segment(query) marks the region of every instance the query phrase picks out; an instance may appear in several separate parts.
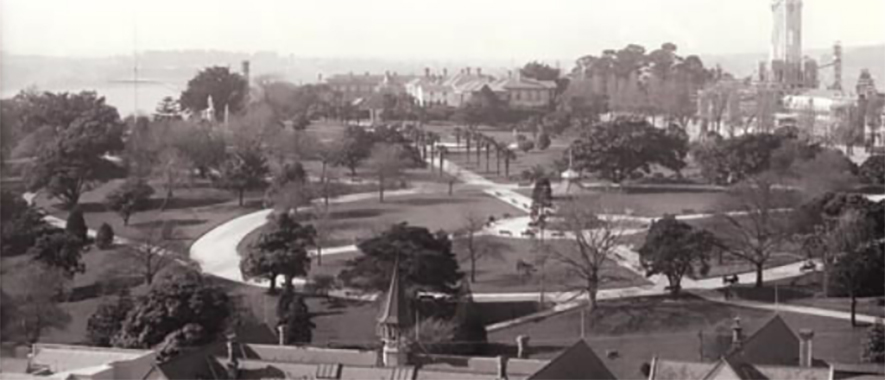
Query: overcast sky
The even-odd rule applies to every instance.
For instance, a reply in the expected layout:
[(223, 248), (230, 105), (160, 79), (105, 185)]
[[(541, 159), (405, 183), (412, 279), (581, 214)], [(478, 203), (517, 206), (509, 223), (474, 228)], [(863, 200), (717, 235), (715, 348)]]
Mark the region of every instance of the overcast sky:
[[(213, 49), (250, 52), (267, 51), (315, 57), (381, 57), (399, 59), (567, 59), (635, 42), (652, 49), (667, 41), (677, 44), (681, 52), (702, 54), (766, 52), (771, 27), (770, 0), (450, 0), (439, 1), (419, 0), (284, 0), (138, 0), (0, 0), (0, 51), (17, 54), (96, 56), (132, 53), (136, 40), (138, 50)], [(885, 43), (885, 0), (804, 0), (804, 46), (808, 48), (828, 47), (838, 39), (846, 46)]]

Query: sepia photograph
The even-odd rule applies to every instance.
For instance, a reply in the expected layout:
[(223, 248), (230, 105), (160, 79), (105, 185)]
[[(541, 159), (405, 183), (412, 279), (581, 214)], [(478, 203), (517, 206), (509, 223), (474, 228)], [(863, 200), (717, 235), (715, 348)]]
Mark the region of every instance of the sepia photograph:
[(0, 380), (111, 380), (268, 379), (321, 380), (885, 380), (885, 0), (177, 0), (0, 0)]

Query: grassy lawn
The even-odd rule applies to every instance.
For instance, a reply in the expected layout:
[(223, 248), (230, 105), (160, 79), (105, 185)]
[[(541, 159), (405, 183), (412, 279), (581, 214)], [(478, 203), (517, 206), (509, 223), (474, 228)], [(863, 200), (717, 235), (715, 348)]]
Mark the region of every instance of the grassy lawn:
[[(65, 329), (53, 330), (47, 330), (41, 338), (42, 342), (69, 343), (84, 343), (86, 336), (86, 327), (88, 319), (105, 299), (113, 299), (117, 293), (127, 288), (134, 295), (143, 294), (146, 289), (131, 263), (130, 259), (120, 252), (124, 247), (118, 247), (106, 250), (100, 250), (94, 247), (82, 256), (86, 269), (85, 273), (77, 274), (70, 283), (70, 293), (67, 301), (60, 304), (61, 308), (71, 316), (71, 321)], [(3, 273), (0, 277), (4, 282), (14, 280), (14, 274), (17, 267), (25, 265), (33, 265), (29, 256), (23, 255), (14, 257), (6, 257), (2, 258)]]
[[(683, 192), (669, 191), (661, 192), (648, 189), (626, 189), (622, 191), (603, 191), (581, 190), (573, 196), (574, 200), (580, 202), (589, 202), (609, 213), (624, 214), (651, 217), (659, 217), (665, 214), (681, 214), (712, 213), (725, 210), (723, 204), (727, 195), (722, 192), (699, 191), (695, 192)], [(516, 190), (519, 192), (531, 197), (532, 188)], [(559, 202), (565, 201), (560, 197)]]
[[(355, 202), (331, 205), (331, 220), (330, 227), (333, 242), (330, 246), (350, 245), (386, 230), (390, 225), (406, 221), (411, 225), (428, 227), (431, 231), (441, 230), (454, 231), (463, 228), (465, 215), (472, 213), (485, 217), (491, 215), (499, 217), (506, 213), (517, 215), (520, 211), (481, 192), (472, 190), (456, 191), (451, 197), (445, 193), (421, 194), (388, 198), (381, 204), (376, 198)], [(260, 228), (248, 235), (238, 247), (241, 251), (255, 240), (262, 233)]]
[[(730, 333), (729, 327), (734, 317), (740, 317), (746, 334), (751, 334), (773, 316), (773, 312), (730, 306), (690, 296), (684, 296), (678, 299), (663, 297), (648, 297), (600, 302), (598, 308), (588, 313), (585, 329), (588, 343), (618, 378), (640, 378), (639, 369), (642, 363), (651, 361), (653, 356), (674, 360), (700, 360), (702, 334), (707, 356), (711, 350), (713, 335)], [(865, 333), (864, 328), (852, 328), (848, 322), (835, 319), (782, 312), (781, 316), (794, 331), (804, 328), (815, 329), (815, 357), (832, 362), (857, 363), (860, 358), (860, 342)], [(581, 314), (577, 309), (541, 321), (520, 325), (490, 333), (488, 340), (515, 347), (515, 338), (522, 333), (531, 337), (532, 357), (548, 359), (580, 338)], [(618, 352), (618, 358), (607, 358), (606, 353), (612, 350)]]
[[(822, 285), (823, 277), (823, 272), (812, 272), (802, 276), (786, 280), (781, 280), (768, 283), (762, 288), (756, 288), (749, 284), (738, 286), (733, 294), (740, 298), (760, 302), (774, 303), (776, 296), (779, 303), (821, 308), (846, 312), (850, 312), (850, 306), (851, 302), (849, 297), (823, 297)], [(881, 297), (858, 298), (856, 311), (861, 314), (885, 317), (885, 308), (881, 303), (885, 298)]]
[[(581, 285), (581, 279), (571, 273), (569, 267), (553, 258), (549, 258), (544, 265), (543, 275), (540, 264), (536, 260), (544, 255), (537, 252), (532, 241), (527, 239), (502, 238), (498, 237), (479, 237), (481, 244), (485, 244), (496, 252), (477, 261), (476, 282), (471, 284), (471, 290), (479, 292), (513, 292), (540, 291), (544, 282), (544, 288), (548, 291), (569, 290)], [(649, 284), (644, 278), (610, 261), (603, 265), (601, 276), (601, 288), (605, 289), (637, 286)], [(469, 255), (462, 243), (455, 246), (462, 270), (469, 279), (470, 266)], [(547, 241), (550, 249), (562, 252), (568, 252), (575, 249), (572, 242), (562, 240)], [(535, 264), (536, 272), (526, 276), (516, 271), (516, 265), (519, 260)]]
[[(579, 279), (570, 274), (566, 266), (552, 259), (547, 260), (543, 277), (540, 272), (540, 265), (536, 264), (537, 272), (526, 277), (515, 270), (518, 259), (533, 263), (539, 254), (534, 253), (531, 240), (491, 237), (477, 237), (497, 252), (477, 261), (476, 282), (469, 284), (474, 292), (520, 292), (539, 291), (544, 281), (544, 288), (548, 291), (568, 290), (579, 284)], [(603, 266), (601, 288), (606, 289), (644, 285), (648, 283), (644, 278), (611, 262)], [(324, 256), (321, 265), (316, 265), (315, 259), (310, 276), (323, 275), (336, 276), (345, 267), (348, 260), (358, 257), (362, 254), (355, 251), (346, 253)], [(454, 247), (462, 271), (467, 279), (469, 279), (470, 264), (466, 250), (460, 242), (456, 240)], [(554, 242), (553, 247), (560, 250), (571, 249), (567, 242)]]
[[(105, 207), (104, 200), (107, 194), (117, 188), (123, 179), (106, 183), (83, 195), (80, 204), (89, 229), (97, 229), (103, 223), (110, 224), (116, 235), (136, 239), (142, 236), (145, 230), (158, 226), (165, 222), (174, 224), (182, 247), (187, 247), (197, 238), (214, 227), (235, 217), (260, 209), (263, 193), (255, 192), (247, 195), (245, 206), (239, 207), (233, 193), (211, 187), (209, 183), (201, 182), (185, 188), (177, 189), (174, 197), (165, 210), (159, 210), (163, 200), (160, 193), (161, 184), (152, 184), (157, 192), (151, 200), (150, 209), (133, 215), (128, 226), (124, 226), (122, 219), (119, 215)], [(41, 193), (36, 203), (62, 219), (67, 217), (68, 212), (55, 206), (52, 200), (48, 200)]]

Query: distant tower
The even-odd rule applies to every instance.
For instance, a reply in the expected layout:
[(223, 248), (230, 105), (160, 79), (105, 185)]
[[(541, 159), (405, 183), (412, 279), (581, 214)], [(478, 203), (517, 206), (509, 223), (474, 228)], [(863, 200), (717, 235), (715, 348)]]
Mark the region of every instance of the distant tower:
[(245, 80), (245, 91), (244, 104), (249, 104), (251, 97), (251, 91), (250, 64), (250, 60), (244, 60), (241, 64), (242, 74)]
[(772, 6), (773, 24), (770, 57), (772, 74), (771, 79), (775, 82), (781, 83), (791, 87), (801, 86), (803, 81), (802, 68), (803, 61), (802, 52), (802, 0), (772, 0)]
[(833, 83), (830, 89), (841, 91), (843, 87), (842, 84), (842, 49), (841, 42), (836, 42), (833, 48), (833, 68), (834, 76)]
[(378, 322), (381, 336), (383, 342), (382, 355), (383, 364), (387, 367), (393, 367), (404, 366), (408, 364), (408, 349), (404, 337), (407, 328), (411, 323), (409, 310), (403, 287), (401, 286), (399, 276), (399, 259), (395, 263), (389, 289), (386, 295), (386, 301), (383, 307), (383, 312)]

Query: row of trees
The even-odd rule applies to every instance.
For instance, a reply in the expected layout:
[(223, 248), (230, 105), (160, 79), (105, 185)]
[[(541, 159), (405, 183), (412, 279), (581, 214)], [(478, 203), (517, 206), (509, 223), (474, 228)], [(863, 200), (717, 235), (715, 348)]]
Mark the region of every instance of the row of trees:
[(677, 54), (677, 46), (671, 43), (663, 43), (660, 48), (650, 51), (639, 45), (631, 44), (619, 50), (604, 50), (600, 56), (589, 55), (579, 58), (573, 71), (573, 76), (582, 80), (582, 84), (590, 88), (571, 95), (567, 93), (562, 102), (564, 107), (597, 115), (610, 111), (652, 117), (663, 115), (666, 119), (684, 126), (688, 119), (696, 114), (695, 94), (717, 75), (718, 70), (707, 70), (698, 55), (682, 57)]

